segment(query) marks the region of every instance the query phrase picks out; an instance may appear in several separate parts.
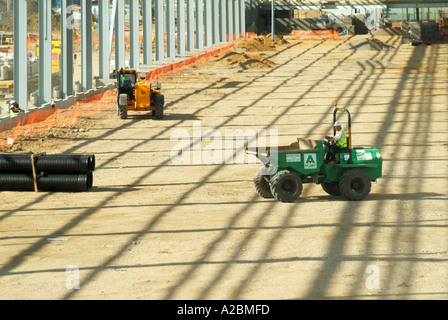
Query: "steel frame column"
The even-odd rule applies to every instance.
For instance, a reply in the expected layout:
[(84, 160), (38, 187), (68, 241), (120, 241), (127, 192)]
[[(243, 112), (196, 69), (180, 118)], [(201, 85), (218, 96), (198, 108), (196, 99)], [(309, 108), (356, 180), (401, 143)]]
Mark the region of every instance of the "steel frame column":
[(124, 25), (124, 15), (125, 17), (124, 8), (124, 1), (120, 0), (116, 0), (116, 5), (115, 28), (115, 70), (119, 70), (120, 68), (125, 67), (125, 46)]
[(204, 16), (203, 9), (203, 0), (196, 0), (196, 49), (201, 50), (203, 49), (204, 45), (204, 29), (203, 20)]
[(61, 98), (65, 98), (68, 96), (73, 95), (73, 23), (72, 19), (73, 5), (72, 0), (61, 0), (61, 65), (60, 69), (61, 73)]
[(233, 20), (233, 0), (227, 0), (227, 40), (228, 42), (232, 42), (234, 38), (233, 31), (234, 33), (233, 25), (234, 27)]
[(212, 39), (212, 15), (211, 0), (204, 0), (204, 47), (209, 48), (207, 47), (211, 47)]
[[(51, 0), (40, 0), (39, 3), (39, 106), (47, 103), (51, 103), (52, 99), (52, 85), (51, 44), (52, 35), (51, 32)], [(21, 18), (14, 20), (18, 22), (22, 20)], [(25, 67), (28, 65), (25, 62)]]
[(164, 59), (164, 27), (163, 14), (164, 10), (163, 5), (163, 0), (155, 0), (155, 41), (156, 49), (155, 47), (156, 55), (156, 61), (163, 61)]
[(227, 0), (219, 0), (220, 2), (220, 42), (225, 43), (227, 40)]
[(143, 0), (143, 64), (147, 65), (151, 65), (153, 62), (153, 56), (152, 47), (153, 49), (152, 40), (152, 0)]
[(110, 71), (110, 58), (109, 35), (109, 0), (99, 0), (99, 13), (98, 11), (99, 21), (99, 77), (103, 79), (108, 79)]
[(27, 19), (23, 19), (22, 17), (27, 15), (27, 0), (16, 0), (14, 3), (14, 98), (22, 109), (28, 110), (28, 94), (27, 87), (28, 79), (27, 36)]
[(219, 43), (220, 42), (219, 23), (219, 0), (212, 0), (212, 26), (213, 32), (212, 43), (215, 45)]
[(167, 45), (167, 58), (172, 59), (176, 58), (175, 57), (175, 24), (174, 11), (175, 13), (174, 4), (174, 0), (166, 0), (166, 23)]
[(91, 0), (82, 0), (81, 3), (81, 80), (82, 90), (85, 91), (92, 89), (92, 83), (93, 79), (92, 70), (92, 4)]
[(194, 0), (187, 0), (187, 51), (190, 52), (194, 52), (195, 48), (195, 38), (194, 17)]
[(244, 39), (246, 36), (246, 4), (245, 0), (239, 0), (240, 4), (240, 29), (241, 35)]
[(241, 38), (240, 27), (240, 9), (239, 0), (233, 0), (234, 14), (234, 21), (235, 39), (239, 39)]
[(139, 31), (139, 23), (140, 19), (139, 6), (139, 0), (129, 0), (130, 10), (130, 16), (129, 20), (130, 28), (130, 67), (133, 69), (138, 69), (140, 66), (140, 54)]
[(184, 56), (185, 54), (185, 0), (178, 0), (177, 3), (177, 52), (179, 56)]

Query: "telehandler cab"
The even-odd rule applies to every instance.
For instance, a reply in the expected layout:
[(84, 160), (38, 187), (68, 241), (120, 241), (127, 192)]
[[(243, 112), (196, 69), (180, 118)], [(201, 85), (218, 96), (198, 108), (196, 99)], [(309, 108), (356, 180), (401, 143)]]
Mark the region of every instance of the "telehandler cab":
[(122, 119), (126, 119), (128, 115), (128, 110), (137, 111), (152, 111), (152, 115), (157, 119), (163, 119), (164, 96), (161, 92), (161, 86), (159, 81), (154, 89), (151, 84), (152, 83), (147, 82), (142, 79), (138, 79), (138, 74), (136, 70), (124, 69), (122, 68), (117, 71), (118, 110), (118, 116)]

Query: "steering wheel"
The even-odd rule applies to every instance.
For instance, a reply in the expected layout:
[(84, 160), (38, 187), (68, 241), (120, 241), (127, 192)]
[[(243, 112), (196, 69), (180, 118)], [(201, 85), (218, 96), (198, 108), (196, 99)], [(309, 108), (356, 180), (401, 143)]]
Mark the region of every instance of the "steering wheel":
[(325, 144), (330, 145), (334, 144), (333, 137), (329, 136), (325, 136), (325, 138), (327, 141), (326, 140)]

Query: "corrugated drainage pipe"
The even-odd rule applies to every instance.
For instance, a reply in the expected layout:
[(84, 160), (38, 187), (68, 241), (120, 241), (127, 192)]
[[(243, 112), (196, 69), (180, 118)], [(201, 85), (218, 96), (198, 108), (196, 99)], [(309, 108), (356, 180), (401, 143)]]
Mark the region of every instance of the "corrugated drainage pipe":
[[(36, 178), (37, 187), (39, 191), (49, 191), (68, 192), (87, 191), (93, 186), (93, 176), (91, 172), (86, 174), (62, 175), (58, 174), (48, 175), (38, 175)], [(35, 191), (34, 182), (33, 174), (0, 174), (0, 190), (5, 191)]]
[[(95, 170), (95, 155), (39, 155), (34, 158), (35, 171), (39, 174), (41, 173), (50, 174), (86, 174)], [(0, 155), (0, 173), (28, 173), (32, 172), (32, 164), (31, 155), (4, 155)]]

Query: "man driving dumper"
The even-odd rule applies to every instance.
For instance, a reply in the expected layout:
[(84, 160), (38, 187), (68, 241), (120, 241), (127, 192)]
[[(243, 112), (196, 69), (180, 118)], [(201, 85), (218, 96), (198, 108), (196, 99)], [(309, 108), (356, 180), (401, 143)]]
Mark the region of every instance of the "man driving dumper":
[(330, 141), (330, 145), (329, 147), (327, 161), (330, 162), (334, 161), (338, 161), (340, 159), (336, 159), (336, 155), (343, 149), (348, 147), (347, 142), (347, 136), (345, 131), (342, 127), (342, 126), (341, 122), (337, 121), (334, 124), (334, 126), (336, 133), (334, 136), (326, 136), (325, 138)]

